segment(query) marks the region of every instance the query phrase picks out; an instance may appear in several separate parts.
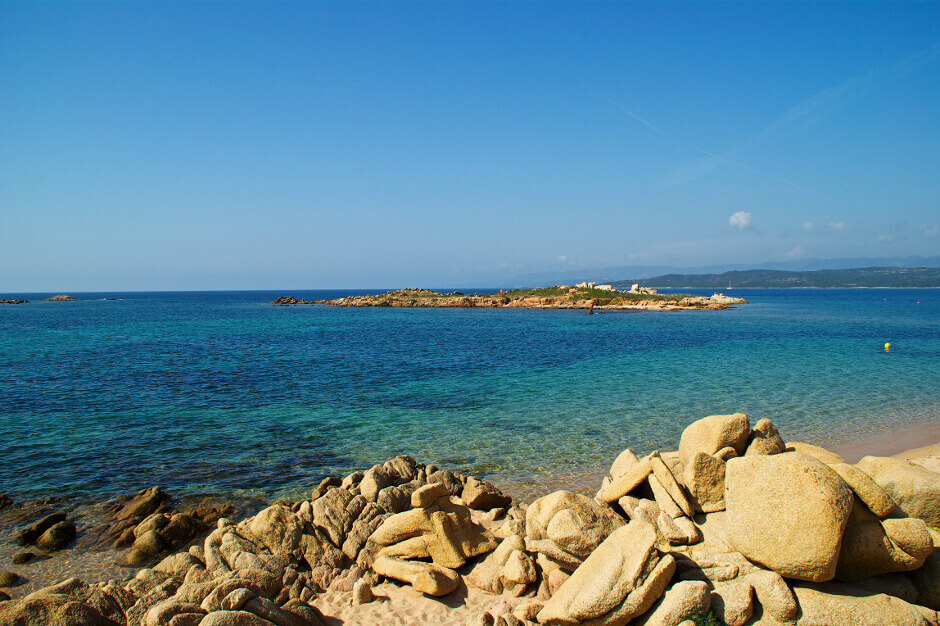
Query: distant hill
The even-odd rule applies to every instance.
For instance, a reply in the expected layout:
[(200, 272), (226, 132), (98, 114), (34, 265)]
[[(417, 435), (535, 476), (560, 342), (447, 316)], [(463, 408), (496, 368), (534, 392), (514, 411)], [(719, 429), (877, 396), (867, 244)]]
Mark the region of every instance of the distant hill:
[(802, 272), (818, 270), (837, 270), (859, 268), (887, 267), (906, 268), (912, 267), (925, 268), (940, 268), (940, 256), (905, 256), (903, 257), (877, 257), (791, 260), (787, 261), (740, 264), (711, 265), (687, 267), (660, 265), (638, 265), (600, 268), (560, 269), (550, 270), (518, 276), (500, 282), (500, 286), (548, 286), (562, 284), (575, 284), (579, 282), (590, 281), (601, 283), (610, 283), (614, 281), (628, 282), (671, 274), (680, 274), (685, 275), (716, 274), (736, 270), (781, 270), (795, 272)]
[(830, 269), (811, 271), (789, 271), (758, 269), (725, 272), (718, 274), (668, 274), (655, 277), (613, 282), (614, 287), (629, 289), (631, 284), (638, 283), (643, 287), (670, 288), (728, 289), (729, 285), (733, 288), (870, 288), (931, 288), (940, 287), (940, 268), (908, 267), (868, 267), (849, 269)]

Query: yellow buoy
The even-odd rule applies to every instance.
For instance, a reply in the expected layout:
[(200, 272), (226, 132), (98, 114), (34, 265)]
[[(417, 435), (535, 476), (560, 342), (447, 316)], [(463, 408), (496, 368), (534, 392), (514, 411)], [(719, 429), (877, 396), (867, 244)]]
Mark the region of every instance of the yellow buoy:
[(886, 351), (890, 351), (891, 345), (891, 343), (890, 342), (886, 342), (884, 345), (884, 350)]

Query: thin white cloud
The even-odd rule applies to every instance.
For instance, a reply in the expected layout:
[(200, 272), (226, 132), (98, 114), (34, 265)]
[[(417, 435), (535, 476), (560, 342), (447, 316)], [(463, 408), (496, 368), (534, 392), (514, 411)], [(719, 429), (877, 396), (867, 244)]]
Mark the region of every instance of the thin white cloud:
[(623, 106), (615, 103), (615, 105), (625, 113), (645, 126), (651, 130), (661, 135), (665, 135), (665, 133), (657, 127), (645, 119)]
[(559, 255), (557, 258), (558, 261), (563, 263), (566, 262), (567, 262), (568, 258), (566, 255)]
[(811, 221), (807, 221), (809, 222), (804, 222), (801, 227), (803, 231), (808, 232), (814, 232), (816, 227), (815, 223)]
[(807, 251), (804, 247), (797, 245), (785, 254), (785, 257), (789, 259), (798, 259), (803, 258), (807, 255)]
[(799, 185), (785, 178), (779, 177), (724, 155), (708, 151), (691, 145), (686, 141), (682, 141), (671, 136), (647, 120), (620, 104), (612, 103), (619, 109), (649, 129), (685, 149), (693, 151), (701, 155), (671, 167), (664, 183), (669, 186), (681, 185), (698, 179), (704, 176), (721, 165), (729, 164), (747, 171), (788, 185), (798, 189), (802, 189)]
[(849, 226), (846, 222), (830, 222), (829, 227), (832, 231), (844, 231), (848, 230)]
[(796, 125), (807, 127), (814, 125), (832, 113), (842, 101), (859, 96), (875, 88), (880, 84), (906, 76), (922, 67), (940, 59), (940, 41), (891, 65), (874, 67), (864, 73), (849, 78), (837, 84), (817, 92), (799, 103), (774, 120), (757, 135), (756, 140), (760, 140)]
[[(723, 152), (727, 154), (739, 154), (751, 148), (756, 144), (790, 130), (795, 126), (808, 127), (818, 123), (835, 112), (847, 100), (859, 97), (883, 85), (904, 77), (940, 59), (940, 41), (890, 65), (874, 67), (862, 74), (856, 75), (807, 97), (772, 121), (755, 135)], [(687, 142), (679, 142), (646, 120), (618, 104), (623, 111), (655, 132), (703, 155), (677, 164), (671, 168), (665, 184), (670, 185), (686, 184), (705, 176), (722, 165), (730, 164), (754, 173), (783, 183), (802, 191), (803, 187), (785, 178), (776, 176), (724, 155), (689, 146)]]
[(729, 220), (729, 224), (732, 228), (736, 228), (740, 230), (744, 230), (749, 229), (752, 225), (752, 214), (747, 211), (738, 211), (730, 216)]
[(922, 224), (919, 229), (926, 235), (930, 237), (935, 237), (940, 235), (940, 224), (929, 225), (927, 224)]

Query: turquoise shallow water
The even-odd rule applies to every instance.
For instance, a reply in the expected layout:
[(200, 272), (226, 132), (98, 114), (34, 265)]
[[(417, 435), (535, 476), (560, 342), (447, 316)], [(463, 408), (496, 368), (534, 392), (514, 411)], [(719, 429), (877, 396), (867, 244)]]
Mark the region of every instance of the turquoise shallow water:
[[(30, 305), (0, 305), (0, 491), (19, 496), (82, 494), (99, 497), (158, 483), (176, 493), (214, 493), (271, 496), (305, 491), (325, 474), (341, 474), (404, 453), (444, 466), (482, 473), (498, 483), (540, 481), (606, 466), (623, 447), (645, 450), (675, 448), (683, 425), (706, 414), (744, 411), (754, 419), (771, 417), (786, 437), (835, 444), (894, 428), (940, 421), (940, 290), (733, 290), (752, 304), (719, 312), (620, 312), (589, 316), (582, 311), (272, 307), (267, 304), (283, 292), (74, 294), (86, 298), (119, 297), (119, 301), (36, 302), (47, 295), (28, 294)], [(294, 292), (298, 298), (336, 297), (354, 292)], [(894, 346), (889, 354), (880, 348), (886, 340)]]

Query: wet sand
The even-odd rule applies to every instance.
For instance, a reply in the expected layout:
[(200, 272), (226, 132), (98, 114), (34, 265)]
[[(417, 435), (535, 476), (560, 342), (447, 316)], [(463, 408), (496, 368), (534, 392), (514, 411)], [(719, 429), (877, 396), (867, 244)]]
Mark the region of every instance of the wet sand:
[[(849, 463), (854, 463), (866, 456), (894, 456), (907, 459), (938, 455), (940, 446), (940, 420), (899, 430), (895, 429), (881, 434), (865, 437), (840, 446), (835, 446), (830, 449), (842, 456)], [(806, 443), (816, 443), (811, 440)]]

